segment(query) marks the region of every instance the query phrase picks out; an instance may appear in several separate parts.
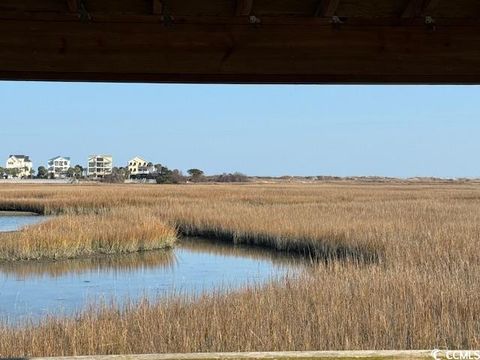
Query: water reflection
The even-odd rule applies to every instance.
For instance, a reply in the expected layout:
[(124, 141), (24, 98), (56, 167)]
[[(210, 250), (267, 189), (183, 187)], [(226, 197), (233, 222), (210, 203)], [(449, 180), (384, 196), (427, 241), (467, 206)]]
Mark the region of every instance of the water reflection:
[(31, 278), (51, 278), (60, 277), (69, 274), (79, 274), (91, 271), (96, 272), (108, 271), (112, 270), (120, 272), (126, 272), (137, 271), (143, 269), (152, 269), (156, 268), (167, 269), (173, 269), (175, 265), (175, 255), (173, 251), (154, 251), (149, 252), (129, 254), (98, 256), (88, 258), (60, 260), (56, 261), (31, 261), (0, 263), (0, 272), (5, 278), (14, 277), (17, 281), (24, 280)]
[(279, 252), (257, 246), (231, 244), (227, 242), (216, 240), (210, 240), (202, 238), (192, 237), (182, 238), (179, 243), (180, 247), (195, 253), (206, 253), (218, 256), (234, 256), (244, 258), (249, 258), (253, 260), (269, 261), (276, 266), (284, 266), (288, 268), (304, 266), (310, 262), (306, 258), (298, 255)]
[(253, 283), (263, 283), (273, 278), (299, 272), (305, 262), (299, 258), (291, 257), (259, 248), (238, 246), (195, 238), (182, 240), (171, 250), (140, 253), (116, 256), (108, 256), (71, 260), (37, 262), (33, 261), (0, 264), (0, 317), (14, 323), (27, 318), (39, 319), (47, 314), (71, 314), (84, 307), (87, 303), (104, 299), (111, 299), (121, 304), (124, 300), (135, 300), (141, 297), (155, 298), (167, 296), (173, 293), (198, 294), (215, 290), (235, 289)]

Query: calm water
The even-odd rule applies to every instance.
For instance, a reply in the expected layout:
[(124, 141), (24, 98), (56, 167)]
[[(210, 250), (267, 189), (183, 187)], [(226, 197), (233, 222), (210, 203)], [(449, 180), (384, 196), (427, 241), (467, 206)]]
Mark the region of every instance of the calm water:
[(33, 216), (29, 215), (25, 216), (2, 216), (0, 213), (0, 232), (4, 232), (13, 231), (17, 230), (23, 226), (35, 224), (45, 220), (45, 216)]
[(240, 247), (198, 239), (184, 239), (172, 250), (136, 254), (50, 262), (26, 262), (0, 265), (0, 317), (14, 323), (26, 318), (40, 318), (48, 314), (71, 314), (92, 302), (113, 299), (119, 303), (128, 299), (135, 300), (144, 296), (155, 298), (169, 295), (173, 293), (192, 294), (199, 294), (206, 291), (235, 289), (251, 283), (263, 283), (274, 277), (297, 273), (303, 265), (300, 260), (278, 255), (258, 248)]

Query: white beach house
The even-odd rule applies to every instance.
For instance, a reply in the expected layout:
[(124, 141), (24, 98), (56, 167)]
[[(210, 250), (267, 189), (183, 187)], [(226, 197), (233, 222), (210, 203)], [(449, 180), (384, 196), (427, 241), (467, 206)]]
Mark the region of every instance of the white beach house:
[(108, 175), (112, 174), (113, 166), (113, 159), (111, 155), (91, 155), (88, 157), (87, 176), (97, 178), (102, 178)]
[(8, 172), (8, 176), (10, 177), (25, 178), (30, 176), (33, 166), (32, 162), (28, 156), (24, 155), (10, 155), (6, 162), (6, 168)]
[(70, 157), (56, 156), (56, 157), (49, 159), (47, 168), (48, 172), (50, 178), (62, 178), (66, 177), (68, 169), (70, 168), (71, 164)]
[(137, 156), (130, 160), (127, 167), (131, 178), (135, 178), (144, 177), (148, 175), (153, 172), (154, 172), (155, 169), (153, 165), (149, 162), (144, 159)]

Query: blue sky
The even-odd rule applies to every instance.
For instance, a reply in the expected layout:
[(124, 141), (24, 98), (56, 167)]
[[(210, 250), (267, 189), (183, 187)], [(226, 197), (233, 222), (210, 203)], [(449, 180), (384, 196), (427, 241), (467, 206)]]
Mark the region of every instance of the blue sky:
[(196, 166), (209, 174), (238, 171), (253, 175), (351, 175), (469, 177), (480, 176), (480, 86), (289, 86), (118, 84), (19, 82), (0, 82), (0, 157), (2, 163), (10, 153), (30, 154), (36, 168), (55, 155), (71, 156), (74, 163), (85, 165), (87, 156), (92, 153), (112, 153), (116, 167), (125, 164), (129, 158), (138, 155), (150, 161), (185, 170)]

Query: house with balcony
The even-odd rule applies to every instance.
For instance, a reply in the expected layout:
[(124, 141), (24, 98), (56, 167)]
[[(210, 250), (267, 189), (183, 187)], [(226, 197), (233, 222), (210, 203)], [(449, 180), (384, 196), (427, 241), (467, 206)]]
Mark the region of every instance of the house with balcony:
[(153, 164), (140, 157), (136, 156), (138, 157), (135, 157), (129, 161), (127, 166), (130, 176), (131, 179), (139, 179), (146, 178), (155, 171)]
[(88, 177), (97, 178), (103, 178), (108, 175), (112, 175), (113, 165), (113, 157), (110, 155), (90, 155), (88, 158), (87, 175)]
[(7, 177), (12, 178), (26, 178), (32, 175), (32, 170), (33, 166), (32, 162), (28, 156), (24, 155), (10, 155), (6, 162)]
[(70, 168), (71, 164), (70, 157), (57, 156), (49, 160), (48, 159), (47, 169), (49, 178), (65, 178), (67, 175), (68, 169)]

